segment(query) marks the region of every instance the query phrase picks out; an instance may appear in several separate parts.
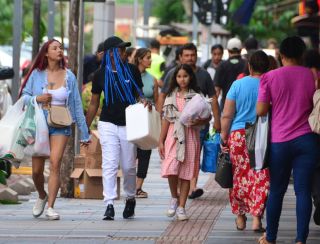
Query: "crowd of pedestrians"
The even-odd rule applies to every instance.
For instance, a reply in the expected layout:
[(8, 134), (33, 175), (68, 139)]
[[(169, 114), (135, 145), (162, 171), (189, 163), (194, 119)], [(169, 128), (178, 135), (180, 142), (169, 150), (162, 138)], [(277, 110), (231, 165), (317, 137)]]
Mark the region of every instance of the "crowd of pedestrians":
[[(86, 58), (84, 73), (84, 82), (92, 82), (92, 98), (84, 116), (76, 78), (66, 65), (61, 44), (56, 40), (50, 40), (43, 45), (32, 65), (21, 87), (21, 94), (27, 106), (33, 101), (41, 104), (44, 115), (47, 119), (51, 105), (69, 108), (72, 119), (81, 131), (81, 145), (85, 147), (90, 143), (89, 129), (100, 105), (100, 96), (104, 95), (98, 128), (102, 153), (102, 176), (105, 211), (103, 220), (115, 220), (114, 201), (117, 197), (117, 174), (120, 163), (123, 175), (123, 184), (126, 200), (123, 216), (125, 219), (134, 217), (135, 212), (136, 198), (147, 198), (149, 194), (142, 189), (148, 171), (151, 150), (143, 150), (127, 140), (125, 109), (130, 105), (141, 102), (150, 109), (153, 104), (161, 115), (161, 130), (158, 148), (161, 160), (161, 177), (167, 178), (171, 195), (167, 216), (171, 217), (176, 216), (178, 220), (188, 220), (188, 214), (185, 207), (188, 198), (193, 199), (203, 196), (203, 189), (197, 187), (199, 172), (202, 143), (211, 126), (217, 133), (221, 133), (221, 150), (230, 155), (233, 177), (233, 188), (229, 189), (229, 196), (232, 212), (235, 216), (235, 228), (240, 231), (246, 229), (247, 215), (251, 215), (253, 219), (251, 230), (263, 233), (258, 242), (262, 244), (276, 243), (283, 199), (292, 173), (296, 200), (297, 228), (296, 243), (306, 243), (312, 211), (312, 195), (315, 207), (314, 219), (316, 224), (320, 224), (319, 146), (319, 135), (312, 132), (308, 122), (308, 118), (313, 108), (313, 95), (319, 87), (320, 69), (320, 56), (317, 50), (306, 51), (306, 46), (302, 39), (295, 36), (284, 39), (280, 45), (280, 61), (259, 49), (257, 40), (251, 37), (244, 42), (247, 52), (246, 56), (241, 55), (242, 43), (239, 38), (231, 38), (226, 46), (229, 56), (228, 60), (222, 60), (224, 48), (220, 45), (212, 46), (211, 53), (212, 57), (201, 67), (197, 65), (197, 47), (189, 42), (176, 50), (176, 59), (165, 67), (165, 60), (160, 54), (160, 43), (155, 40), (151, 42), (150, 48), (130, 48), (131, 44), (113, 35), (99, 45), (95, 54)], [(53, 206), (60, 186), (60, 169), (62, 156), (71, 133), (71, 126), (59, 127), (48, 125), (50, 145), (50, 173), (47, 193), (44, 188), (44, 164), (46, 157), (32, 156), (32, 176), (39, 195), (33, 209), (33, 216), (37, 218), (42, 215), (47, 204), (46, 216), (53, 221), (61, 218)], [(264, 116), (268, 114), (270, 118), (270, 140), (268, 162), (268, 167), (260, 170), (251, 168), (247, 146), (245, 128), (247, 123), (254, 123), (258, 116)], [(211, 116), (206, 118), (198, 118), (191, 120), (189, 126), (184, 126), (179, 119), (186, 105), (197, 94), (210, 99)], [(267, 226), (264, 228), (261, 221), (266, 211)]]

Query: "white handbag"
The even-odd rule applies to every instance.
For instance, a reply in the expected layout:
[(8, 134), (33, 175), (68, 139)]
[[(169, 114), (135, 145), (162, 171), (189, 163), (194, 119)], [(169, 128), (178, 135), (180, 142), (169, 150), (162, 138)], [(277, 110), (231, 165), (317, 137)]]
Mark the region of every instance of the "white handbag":
[(156, 111), (154, 106), (152, 106), (152, 111), (148, 111), (147, 107), (140, 103), (128, 106), (125, 111), (126, 117), (126, 126), (127, 140), (137, 145), (140, 149), (147, 150), (157, 148), (160, 134), (161, 127), (161, 123), (160, 114)]

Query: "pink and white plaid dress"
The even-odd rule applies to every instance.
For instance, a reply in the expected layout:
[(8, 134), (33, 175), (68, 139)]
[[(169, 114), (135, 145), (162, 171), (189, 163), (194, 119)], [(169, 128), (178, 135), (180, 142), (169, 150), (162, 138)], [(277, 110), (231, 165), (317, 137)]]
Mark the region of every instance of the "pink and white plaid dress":
[[(200, 158), (200, 135), (199, 130), (194, 129), (191, 127), (185, 127), (185, 157), (184, 162), (176, 161), (176, 140), (173, 135), (174, 129), (174, 124), (170, 123), (164, 147), (165, 147), (165, 158), (162, 162), (161, 170), (161, 174), (164, 179), (171, 175), (177, 175), (180, 179), (189, 180), (197, 176), (199, 172)], [(178, 92), (177, 94), (176, 99), (177, 106), (180, 113), (182, 111), (185, 105), (185, 101), (184, 97), (180, 97)]]

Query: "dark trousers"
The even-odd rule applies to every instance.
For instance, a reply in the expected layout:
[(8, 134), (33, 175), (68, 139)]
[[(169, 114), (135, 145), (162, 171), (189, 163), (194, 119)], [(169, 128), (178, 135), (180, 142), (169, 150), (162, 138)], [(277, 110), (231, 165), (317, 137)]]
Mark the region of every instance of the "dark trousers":
[[(320, 155), (319, 157), (315, 172), (314, 173), (313, 180), (312, 191), (312, 195), (315, 207), (320, 207)], [(320, 135), (317, 136), (318, 142), (319, 148), (320, 146)], [(320, 148), (319, 149), (320, 151)]]
[(315, 207), (320, 207), (320, 166), (318, 166), (315, 171), (314, 173), (313, 180), (312, 191), (312, 195)]
[(137, 173), (137, 177), (140, 178), (144, 179), (146, 178), (149, 165), (150, 158), (152, 150), (144, 150), (137, 148), (137, 156), (138, 162)]
[(318, 157), (319, 147), (315, 135), (312, 133), (300, 136), (290, 141), (278, 143), (271, 143), (270, 152), (269, 168), (270, 176), (270, 190), (267, 205), (267, 240), (271, 242), (275, 241), (277, 236), (279, 221), (281, 213), (283, 200), (289, 181), (291, 171), (293, 171), (294, 185), (294, 189), (296, 196), (296, 205), (297, 231), (296, 242), (306, 243), (309, 231), (309, 225), (312, 209), (311, 188), (312, 190), (312, 178), (316, 165)]

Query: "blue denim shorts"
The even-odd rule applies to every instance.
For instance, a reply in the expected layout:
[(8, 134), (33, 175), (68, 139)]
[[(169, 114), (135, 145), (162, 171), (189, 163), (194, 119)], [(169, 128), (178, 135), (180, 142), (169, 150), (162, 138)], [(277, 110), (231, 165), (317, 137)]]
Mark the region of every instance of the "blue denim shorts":
[[(60, 135), (69, 136), (73, 133), (72, 132), (71, 126), (67, 126), (62, 128), (55, 128), (48, 125), (48, 123), (47, 123), (49, 132), (49, 136), (56, 135)], [(45, 109), (43, 109), (44, 115), (47, 122), (48, 112), (46, 109)]]

